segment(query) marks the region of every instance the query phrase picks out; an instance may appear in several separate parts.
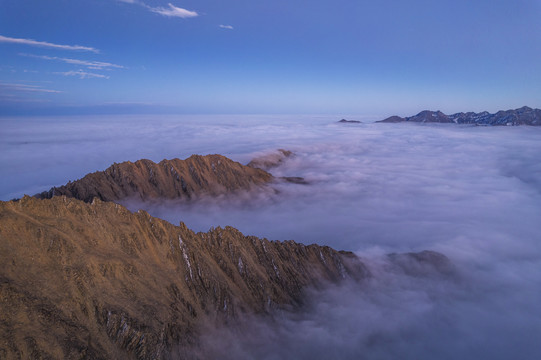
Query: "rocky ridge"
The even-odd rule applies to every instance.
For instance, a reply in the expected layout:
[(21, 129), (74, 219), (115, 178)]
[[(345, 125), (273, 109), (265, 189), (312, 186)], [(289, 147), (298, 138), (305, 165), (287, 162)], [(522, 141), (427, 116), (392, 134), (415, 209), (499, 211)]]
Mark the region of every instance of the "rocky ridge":
[(193, 155), (187, 159), (183, 160), (178, 159), (166, 160), (156, 163), (145, 159), (132, 162), (115, 163), (105, 170), (92, 173), (80, 179), (35, 195), (35, 197), (44, 199), (62, 195), (90, 202), (95, 198), (105, 201), (116, 201), (128, 198), (134, 198), (138, 200), (165, 199), (190, 199), (202, 195), (216, 196), (242, 190), (249, 190), (268, 183), (274, 180), (272, 175), (261, 169), (243, 165), (220, 155)]
[(349, 252), (339, 252), (325, 246), (299, 244), (292, 241), (278, 242), (244, 235), (232, 227), (210, 229), (209, 233), (195, 233), (182, 224), (174, 226), (143, 211), (132, 213), (120, 205), (95, 199), (91, 204), (63, 196), (56, 196), (51, 199), (41, 200), (26, 196), (18, 201), (0, 202), (0, 261), (3, 265), (0, 274), (0, 358), (49, 358), (136, 359), (181, 358), (188, 356), (187, 349), (196, 349), (199, 327), (201, 323), (232, 324), (244, 313), (270, 313), (276, 309), (301, 306), (303, 289), (308, 286), (317, 288), (328, 282), (337, 282), (347, 279), (360, 280), (370, 275), (360, 259)]
[[(291, 151), (283, 149), (278, 149), (277, 151), (256, 157), (249, 162), (247, 166), (267, 171), (271, 169), (279, 166), (285, 163), (289, 159), (295, 157), (295, 154)], [(310, 184), (302, 177), (298, 177), (279, 177), (279, 179), (290, 183), (300, 184), (305, 185)]]
[(489, 125), (496, 126), (513, 126), (522, 125), (541, 126), (541, 109), (533, 109), (525, 106), (521, 108), (512, 110), (500, 111), (494, 114), (487, 112), (476, 113), (472, 112), (463, 113), (463, 112), (450, 115), (446, 115), (440, 111), (432, 111), (426, 110), (421, 112), (414, 116), (406, 117), (392, 116), (386, 119), (376, 122), (385, 123), (412, 122), (427, 123), (445, 123), (468, 124), (487, 126)]
[(289, 158), (293, 157), (294, 153), (291, 151), (283, 149), (278, 149), (277, 151), (257, 157), (251, 160), (247, 165), (249, 167), (260, 169), (267, 171), (282, 164)]

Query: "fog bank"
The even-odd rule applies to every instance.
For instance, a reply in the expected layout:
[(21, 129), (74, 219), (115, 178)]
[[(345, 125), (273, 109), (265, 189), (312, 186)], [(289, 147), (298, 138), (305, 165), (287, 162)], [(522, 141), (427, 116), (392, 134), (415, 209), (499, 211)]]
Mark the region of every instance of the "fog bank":
[[(208, 335), (213, 339), (224, 338), (238, 358), (315, 358), (418, 359), (541, 358), (538, 336), (541, 332), (541, 164), (541, 127), (474, 127), (449, 124), (335, 124), (339, 117), (314, 117), (188, 116), (151, 118), (141, 117), (34, 119), (3, 119), (0, 137), (1, 200), (42, 191), (121, 161), (149, 158), (154, 161), (194, 154), (219, 153), (245, 164), (252, 158), (284, 147), (297, 155), (270, 171), (274, 176), (302, 176), (309, 184), (273, 183), (273, 191), (244, 193), (239, 196), (205, 199), (191, 204), (126, 202), (132, 210), (142, 208), (177, 225), (180, 220), (196, 231), (205, 231), (212, 226), (232, 225), (247, 234), (274, 239), (323, 244), (356, 252), (368, 262), (377, 276), (363, 287), (345, 286), (314, 294), (314, 302), (301, 314), (284, 314), (274, 323), (252, 318), (251, 330), (239, 337), (224, 330)], [(432, 249), (447, 255), (457, 267), (461, 280), (409, 276), (385, 266), (385, 253), (415, 251)], [(224, 343), (209, 341), (209, 351), (219, 351)]]
[(443, 276), (433, 273), (422, 276), (410, 276), (400, 269), (391, 265), (386, 257), (366, 253), (365, 259), (374, 277), (361, 285), (349, 283), (338, 286), (330, 286), (323, 291), (308, 291), (308, 297), (312, 300), (301, 313), (279, 313), (274, 321), (261, 317), (252, 317), (245, 319), (245, 329), (236, 332), (229, 329), (208, 330), (204, 339), (205, 356), (212, 358), (235, 359), (390, 359), (537, 359), (541, 353), (538, 337), (541, 326), (538, 321), (540, 313), (538, 307), (526, 297), (532, 294), (516, 292), (525, 284), (507, 286), (503, 289), (491, 288), (491, 280), (462, 269), (452, 276)]

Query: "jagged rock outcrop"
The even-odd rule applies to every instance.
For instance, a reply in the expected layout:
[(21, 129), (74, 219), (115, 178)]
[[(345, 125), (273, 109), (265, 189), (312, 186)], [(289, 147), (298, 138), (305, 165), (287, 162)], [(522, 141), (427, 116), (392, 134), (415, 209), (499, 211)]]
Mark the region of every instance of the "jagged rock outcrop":
[(353, 253), (336, 251), (325, 246), (299, 244), (292, 241), (278, 242), (244, 235), (230, 227), (213, 229), (207, 233), (194, 233), (183, 224), (174, 226), (143, 211), (132, 213), (121, 205), (96, 199), (90, 204), (63, 195), (44, 200), (26, 197), (17, 201), (0, 202), (0, 341), (0, 358), (6, 358), (175, 359), (187, 357), (189, 349), (197, 347), (200, 323), (232, 324), (244, 313), (271, 313), (273, 309), (300, 306), (303, 301), (303, 289), (346, 279), (362, 279), (370, 275), (363, 264)]
[(389, 260), (395, 265), (399, 267), (405, 274), (412, 276), (429, 276), (450, 275), (454, 275), (457, 273), (453, 263), (444, 255), (435, 251), (426, 250), (414, 253), (393, 253), (388, 255)]
[(278, 149), (277, 151), (257, 157), (251, 160), (247, 165), (247, 166), (268, 171), (268, 170), (281, 165), (285, 161), (289, 158), (293, 157), (294, 153), (291, 151), (283, 149)]
[[(295, 154), (291, 151), (283, 149), (279, 149), (275, 152), (259, 156), (251, 160), (247, 165), (247, 166), (267, 171), (273, 168), (277, 167), (281, 165), (287, 160), (295, 156)], [(293, 176), (295, 177), (281, 177), (277, 178), (286, 182), (297, 184), (307, 185), (309, 183), (302, 177)]]
[(189, 199), (203, 195), (215, 196), (241, 190), (249, 190), (255, 187), (263, 185), (273, 180), (272, 175), (263, 170), (240, 164), (220, 155), (193, 155), (187, 159), (183, 160), (178, 159), (166, 160), (156, 163), (146, 159), (130, 162), (116, 163), (105, 170), (92, 173), (80, 179), (35, 195), (39, 198), (49, 198), (60, 195), (76, 198), (89, 203), (94, 197), (104, 201), (116, 201), (128, 198), (135, 198), (139, 200), (164, 199)]
[(414, 116), (404, 118), (397, 116), (392, 116), (384, 120), (377, 121), (383, 123), (412, 122), (429, 123), (450, 123), (465, 124), (503, 126), (513, 126), (522, 125), (541, 126), (541, 109), (533, 109), (525, 106), (518, 109), (503, 111), (499, 111), (495, 114), (491, 114), (487, 112), (476, 113), (472, 112), (463, 113), (463, 112), (450, 115), (446, 115), (440, 111), (433, 111), (425, 110)]

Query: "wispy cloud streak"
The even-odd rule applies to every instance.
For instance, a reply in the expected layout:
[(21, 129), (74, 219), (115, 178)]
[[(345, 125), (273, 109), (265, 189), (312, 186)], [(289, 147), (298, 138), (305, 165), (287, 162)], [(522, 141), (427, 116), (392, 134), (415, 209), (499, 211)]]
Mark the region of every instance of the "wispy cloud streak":
[(181, 8), (175, 6), (168, 2), (168, 8), (164, 7), (153, 7), (147, 6), (148, 9), (153, 12), (164, 16), (171, 17), (187, 18), (196, 17), (199, 15), (197, 12), (188, 10)]
[(75, 76), (80, 78), (81, 79), (100, 78), (109, 79), (109, 76), (94, 73), (86, 72), (82, 70), (77, 71), (59, 72), (55, 74), (58, 74), (66, 76)]
[(43, 55), (37, 55), (21, 53), (18, 55), (29, 57), (47, 60), (53, 60), (75, 65), (85, 66), (91, 69), (99, 70), (116, 68), (120, 69), (124, 68), (123, 66), (106, 62), (93, 61), (89, 61), (76, 59), (56, 57), (47, 56)]
[(233, 26), (229, 25), (224, 25), (220, 24), (219, 27), (224, 29), (228, 29), (232, 30), (233, 28)]
[(42, 41), (38, 41), (31, 39), (25, 39), (8, 37), (0, 35), (0, 42), (7, 43), (11, 43), (42, 47), (58, 49), (64, 50), (81, 51), (87, 51), (97, 53), (99, 53), (99, 50), (91, 47), (82, 46), (78, 45), (66, 45), (56, 44), (48, 42)]
[(142, 1), (136, 0), (118, 0), (118, 1), (131, 4), (136, 4), (141, 6), (145, 8), (154, 13), (160, 14), (160, 15), (168, 17), (189, 18), (196, 17), (200, 15), (196, 11), (192, 11), (175, 6), (169, 2), (167, 7), (158, 6), (156, 7), (150, 6)]
[(61, 91), (47, 89), (37, 85), (22, 84), (12, 83), (1, 83), (0, 81), (0, 91), (3, 90), (8, 91), (31, 92), (54, 93), (61, 93)]

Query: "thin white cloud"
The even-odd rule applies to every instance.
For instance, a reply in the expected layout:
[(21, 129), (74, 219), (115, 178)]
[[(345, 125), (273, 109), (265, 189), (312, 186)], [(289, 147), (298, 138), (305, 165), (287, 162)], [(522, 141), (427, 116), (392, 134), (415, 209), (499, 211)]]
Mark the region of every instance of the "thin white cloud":
[(177, 7), (170, 3), (168, 3), (168, 7), (163, 7), (161, 6), (155, 7), (147, 5), (145, 2), (138, 0), (118, 0), (118, 1), (131, 4), (136, 4), (141, 6), (145, 8), (154, 13), (161, 14), (159, 15), (170, 17), (188, 18), (195, 17), (200, 16), (196, 11), (192, 11), (178, 7)]
[(0, 83), (0, 90), (8, 91), (31, 92), (54, 93), (61, 93), (61, 91), (48, 89), (42, 87), (37, 85), (20, 84), (14, 83)]
[(233, 26), (229, 25), (224, 25), (220, 24), (219, 27), (225, 29), (232, 29), (230, 30), (234, 29)]
[(181, 8), (175, 6), (170, 3), (168, 3), (169, 8), (163, 7), (153, 7), (147, 6), (150, 11), (157, 13), (164, 16), (171, 17), (187, 18), (196, 17), (199, 15), (196, 11), (191, 11)]
[(80, 78), (80, 79), (99, 78), (109, 79), (109, 76), (94, 73), (86, 72), (82, 70), (77, 70), (79, 71), (72, 71), (55, 73), (60, 75), (69, 76), (76, 76)]
[(63, 45), (46, 42), (42, 41), (38, 41), (31, 39), (25, 39), (8, 37), (0, 35), (0, 42), (21, 44), (33, 46), (44, 47), (58, 49), (67, 50), (84, 51), (88, 51), (96, 53), (99, 53), (99, 50), (91, 47), (82, 46), (78, 45)]
[(42, 55), (37, 55), (22, 53), (18, 55), (29, 57), (41, 59), (50, 60), (61, 61), (70, 64), (76, 65), (85, 66), (91, 69), (100, 70), (106, 69), (119, 68), (119, 69), (124, 68), (123, 66), (106, 62), (93, 61), (89, 61), (76, 59), (67, 58), (53, 57)]

